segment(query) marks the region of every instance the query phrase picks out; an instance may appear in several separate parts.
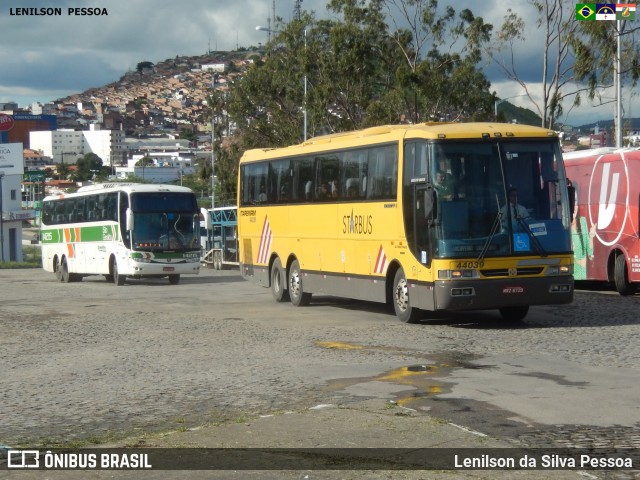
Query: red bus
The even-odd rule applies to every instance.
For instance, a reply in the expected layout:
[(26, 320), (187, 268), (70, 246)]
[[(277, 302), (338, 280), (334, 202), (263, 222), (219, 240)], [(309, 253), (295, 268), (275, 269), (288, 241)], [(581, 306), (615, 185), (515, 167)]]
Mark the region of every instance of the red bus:
[(630, 295), (635, 293), (640, 282), (640, 217), (640, 149), (599, 148), (563, 154), (567, 178), (571, 183), (575, 192), (575, 204), (572, 217), (572, 241), (575, 258), (574, 271), (574, 280), (584, 280), (612, 282), (621, 295)]

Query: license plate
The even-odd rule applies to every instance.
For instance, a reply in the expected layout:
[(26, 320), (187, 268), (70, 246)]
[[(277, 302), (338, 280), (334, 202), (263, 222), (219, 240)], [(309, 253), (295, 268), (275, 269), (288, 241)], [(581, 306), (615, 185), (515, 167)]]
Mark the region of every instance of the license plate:
[(175, 267), (163, 267), (163, 271), (167, 272), (171, 272), (175, 270)]

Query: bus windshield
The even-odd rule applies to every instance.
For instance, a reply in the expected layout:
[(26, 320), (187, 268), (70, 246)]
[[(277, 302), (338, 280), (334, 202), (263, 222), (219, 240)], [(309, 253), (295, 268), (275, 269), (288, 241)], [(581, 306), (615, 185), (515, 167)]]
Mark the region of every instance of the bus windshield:
[(132, 246), (134, 250), (142, 251), (169, 250), (183, 251), (200, 249), (200, 223), (198, 214), (193, 213), (196, 209), (194, 196), (177, 193), (140, 193), (131, 195), (131, 205), (133, 212)]
[(570, 252), (569, 215), (568, 200), (565, 189), (566, 179), (557, 142), (542, 140), (530, 141), (501, 139), (487, 142), (467, 141), (430, 144), (431, 174), (433, 189), (433, 251), (436, 258), (452, 258), (515, 255), (543, 255)]

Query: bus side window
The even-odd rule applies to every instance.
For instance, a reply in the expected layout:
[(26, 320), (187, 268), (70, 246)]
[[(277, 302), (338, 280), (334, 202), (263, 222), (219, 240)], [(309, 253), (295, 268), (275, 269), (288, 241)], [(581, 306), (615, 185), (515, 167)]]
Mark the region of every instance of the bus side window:
[(91, 198), (87, 200), (87, 220), (90, 221), (94, 221), (95, 219), (95, 212), (96, 208), (95, 207), (95, 201)]

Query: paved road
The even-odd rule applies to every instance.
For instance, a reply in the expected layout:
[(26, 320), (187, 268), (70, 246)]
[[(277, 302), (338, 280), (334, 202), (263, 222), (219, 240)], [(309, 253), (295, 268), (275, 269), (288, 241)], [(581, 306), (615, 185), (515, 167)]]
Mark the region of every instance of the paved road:
[(321, 297), (304, 309), (273, 302), (269, 291), (242, 280), (236, 271), (205, 270), (199, 277), (186, 277), (174, 287), (165, 280), (134, 281), (118, 288), (95, 276), (73, 284), (56, 283), (53, 275), (39, 270), (0, 270), (0, 353), (3, 367), (0, 371), (0, 445), (33, 444), (44, 440), (107, 439), (113, 432), (138, 433), (187, 427), (251, 415), (329, 404), (347, 405), (365, 400), (394, 401), (419, 413), (425, 412), (490, 436), (542, 446), (640, 446), (639, 408), (640, 388), (639, 296), (623, 298), (611, 292), (579, 291), (572, 306), (534, 307), (524, 323), (510, 327), (499, 321), (497, 311), (435, 316), (418, 325), (402, 325), (382, 305)]

